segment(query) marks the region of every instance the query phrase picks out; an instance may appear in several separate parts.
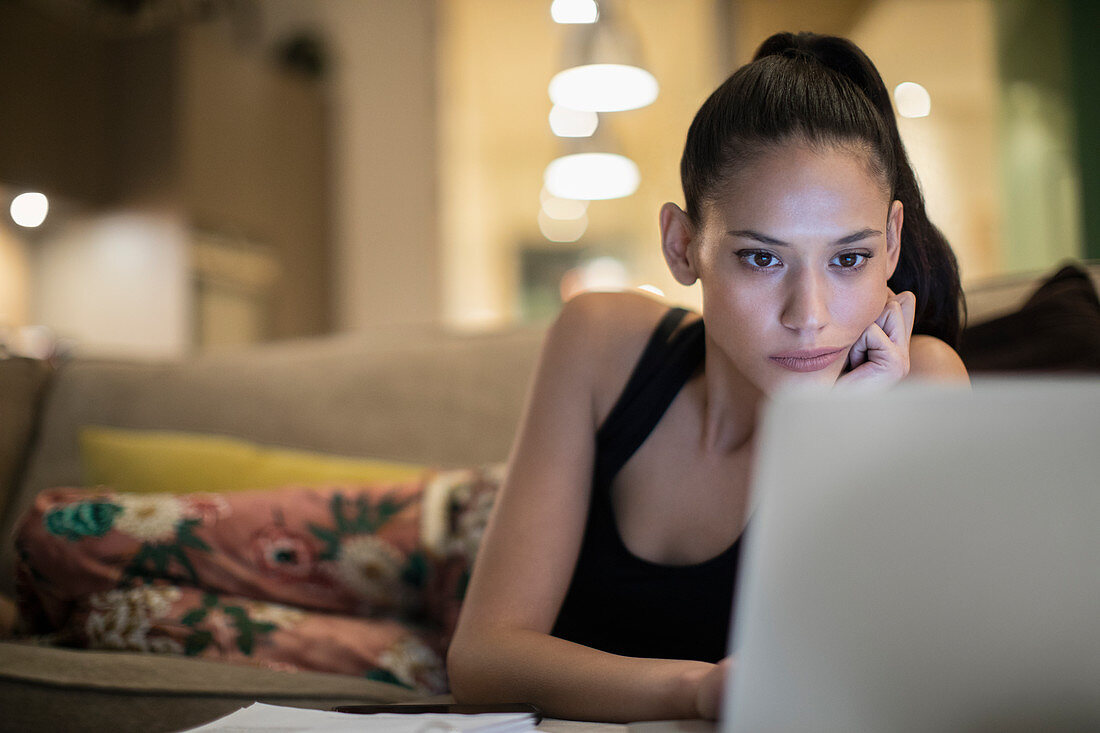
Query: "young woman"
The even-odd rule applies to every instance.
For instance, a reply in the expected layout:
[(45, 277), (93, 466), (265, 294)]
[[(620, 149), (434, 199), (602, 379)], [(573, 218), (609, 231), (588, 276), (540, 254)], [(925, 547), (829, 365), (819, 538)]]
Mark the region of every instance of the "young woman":
[(667, 202), (659, 212), (664, 258), (682, 284), (702, 283), (702, 318), (636, 294), (589, 294), (569, 301), (548, 335), (502, 491), (486, 533), (448, 659), (453, 692), (459, 701), (530, 701), (554, 717), (618, 721), (716, 716), (724, 677), (736, 673), (735, 659), (724, 659), (740, 536), (747, 521), (747, 494), (757, 412), (770, 393), (785, 385), (808, 383), (882, 389), (908, 377), (967, 380), (966, 370), (952, 347), (958, 334), (960, 290), (956, 261), (945, 239), (926, 217), (920, 193), (900, 140), (887, 92), (872, 62), (849, 40), (807, 34), (778, 34), (764, 42), (753, 61), (733, 74), (701, 107), (690, 128), (680, 168), (687, 210)]

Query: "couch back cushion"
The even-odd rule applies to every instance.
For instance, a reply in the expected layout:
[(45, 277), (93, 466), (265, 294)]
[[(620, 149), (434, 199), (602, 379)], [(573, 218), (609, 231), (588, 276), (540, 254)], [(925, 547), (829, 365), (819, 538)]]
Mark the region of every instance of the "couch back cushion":
[(10, 358), (0, 358), (0, 518), (4, 515), (6, 506), (11, 502), (24, 467), (30, 442), (36, 425), (40, 399), (50, 377), (51, 369), (46, 362), (20, 357)]
[(967, 326), (975, 326), (1012, 313), (1022, 308), (1039, 287), (1066, 264), (1074, 264), (1088, 275), (1096, 289), (1100, 290), (1100, 260), (1069, 262), (1040, 272), (1024, 272), (992, 277), (967, 283), (964, 289), (968, 313)]
[(971, 373), (990, 372), (1100, 372), (1100, 300), (1096, 285), (1086, 270), (1076, 264), (1068, 264), (1046, 279), (1020, 308), (999, 317), (969, 326), (961, 334), (958, 352)]
[(0, 592), (10, 592), (13, 567), (11, 532), (15, 519), (42, 489), (82, 483), (79, 432), (90, 425), (222, 434), (278, 446), (353, 456), (373, 457), (440, 467), (462, 466), (499, 461), (507, 457), (542, 340), (541, 329), (525, 329), (486, 335), (461, 335), (441, 332), (330, 337), (216, 353), (172, 364), (76, 361), (60, 368), (46, 402), (38, 440), (23, 481), (14, 495), (0, 525)]

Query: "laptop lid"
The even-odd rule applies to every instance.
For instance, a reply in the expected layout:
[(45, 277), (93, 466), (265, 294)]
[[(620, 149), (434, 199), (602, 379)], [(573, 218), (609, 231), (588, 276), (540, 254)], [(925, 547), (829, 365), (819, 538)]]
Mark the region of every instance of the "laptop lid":
[(753, 493), (754, 515), (746, 538), (730, 649), (738, 657), (726, 688), (722, 733), (778, 731), (986, 731), (1100, 728), (1100, 379), (975, 381), (973, 391), (947, 386), (905, 385), (881, 394), (796, 393), (778, 396), (765, 412)]

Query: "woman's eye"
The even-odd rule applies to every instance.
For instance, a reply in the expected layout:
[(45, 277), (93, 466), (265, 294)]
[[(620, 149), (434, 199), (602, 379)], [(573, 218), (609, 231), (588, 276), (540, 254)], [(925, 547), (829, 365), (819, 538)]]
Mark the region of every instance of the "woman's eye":
[(869, 256), (863, 253), (858, 253), (853, 252), (837, 255), (834, 259), (841, 269), (859, 269), (865, 263)]
[(762, 270), (765, 269), (774, 269), (779, 263), (778, 257), (770, 253), (762, 251), (746, 251), (738, 253), (741, 259), (754, 269)]

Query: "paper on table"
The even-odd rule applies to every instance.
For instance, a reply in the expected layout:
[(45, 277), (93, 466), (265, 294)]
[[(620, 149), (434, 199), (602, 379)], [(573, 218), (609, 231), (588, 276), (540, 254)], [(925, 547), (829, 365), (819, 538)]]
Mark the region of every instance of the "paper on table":
[(354, 731), (372, 733), (521, 733), (534, 729), (534, 716), (526, 713), (501, 713), (466, 715), (406, 714), (377, 714), (363, 715), (254, 703), (233, 713), (183, 733), (256, 733), (260, 731), (272, 731), (276, 733), (350, 733)]

